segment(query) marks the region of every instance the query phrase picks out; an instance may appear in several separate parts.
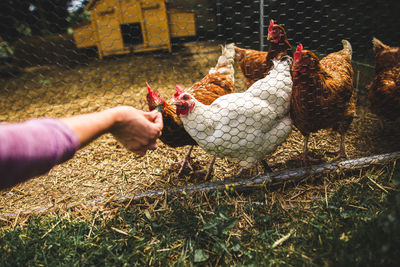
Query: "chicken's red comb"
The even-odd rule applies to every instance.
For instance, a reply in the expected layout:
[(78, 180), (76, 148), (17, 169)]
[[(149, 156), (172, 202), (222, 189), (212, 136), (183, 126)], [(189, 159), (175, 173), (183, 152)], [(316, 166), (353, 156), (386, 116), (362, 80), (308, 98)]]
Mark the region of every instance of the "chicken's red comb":
[(148, 91), (148, 95), (152, 98), (151, 99), (155, 100), (155, 99), (159, 101), (164, 102), (164, 100), (162, 96), (157, 92), (156, 92), (152, 89), (148, 83), (147, 81), (146, 83)]
[(148, 92), (152, 97), (154, 95), (154, 91), (153, 91), (147, 81), (146, 83), (148, 91)]
[(296, 51), (294, 55), (294, 60), (295, 62), (299, 60), (300, 60), (302, 51), (303, 51), (303, 45), (300, 43), (297, 47)]
[(274, 25), (274, 20), (272, 19), (271, 18), (269, 26), (268, 31), (271, 32)]
[(175, 86), (176, 90), (176, 94), (175, 92), (174, 97), (176, 98), (180, 95), (185, 92), (182, 87), (181, 87), (178, 85)]

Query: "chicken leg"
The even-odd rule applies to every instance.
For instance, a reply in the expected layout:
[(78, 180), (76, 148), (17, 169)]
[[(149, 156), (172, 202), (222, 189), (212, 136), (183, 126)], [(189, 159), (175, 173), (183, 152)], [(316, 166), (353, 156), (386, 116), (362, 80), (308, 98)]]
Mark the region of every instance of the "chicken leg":
[(205, 174), (204, 180), (207, 181), (210, 179), (211, 174), (213, 170), (213, 166), (215, 162), (216, 158), (216, 156), (214, 156), (208, 166), (207, 169), (206, 176)]
[(347, 154), (345, 150), (344, 139), (344, 133), (340, 133), (340, 147), (338, 151), (330, 152), (332, 154), (336, 154), (336, 157), (332, 160), (335, 161), (336, 161), (342, 158), (347, 158)]
[(194, 171), (193, 168), (190, 163), (190, 156), (192, 151), (194, 147), (195, 146), (190, 146), (190, 147), (186, 155), (183, 160), (176, 162), (173, 163), (173, 165), (179, 165), (181, 166), (178, 172), (177, 176), (180, 176), (185, 166), (187, 165), (192, 172)]
[(307, 166), (309, 164), (308, 157), (308, 145), (309, 135), (306, 135), (304, 141), (303, 152), (302, 159), (304, 166)]
[(318, 160), (308, 155), (309, 152), (308, 147), (309, 135), (305, 135), (304, 137), (305, 137), (304, 141), (303, 152), (301, 156), (301, 160), (302, 160), (304, 166), (307, 167), (310, 165), (310, 161), (314, 162), (318, 162)]

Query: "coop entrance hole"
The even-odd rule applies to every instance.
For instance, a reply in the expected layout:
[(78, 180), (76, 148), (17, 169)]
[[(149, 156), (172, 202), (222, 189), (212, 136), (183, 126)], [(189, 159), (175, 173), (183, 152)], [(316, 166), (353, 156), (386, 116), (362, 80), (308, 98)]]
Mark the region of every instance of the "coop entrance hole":
[(121, 24), (121, 31), (124, 45), (131, 45), (142, 44), (143, 42), (143, 37), (140, 23), (132, 23), (130, 24)]

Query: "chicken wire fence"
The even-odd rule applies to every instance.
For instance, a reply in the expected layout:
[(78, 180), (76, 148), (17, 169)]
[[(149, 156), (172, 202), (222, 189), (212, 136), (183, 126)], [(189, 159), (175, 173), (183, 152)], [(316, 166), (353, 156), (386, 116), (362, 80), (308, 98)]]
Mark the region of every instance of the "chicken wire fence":
[[(130, 192), (142, 191), (152, 185), (164, 186), (159, 177), (176, 174), (180, 168), (171, 168), (169, 163), (187, 155), (184, 146), (199, 145), (203, 150), (195, 150), (194, 161), (205, 166), (215, 155), (239, 160), (239, 164), (224, 161), (218, 162), (213, 174), (223, 179), (226, 173), (236, 174), (241, 166), (247, 168), (261, 162), (265, 171), (279, 171), (308, 164), (308, 156), (301, 156), (306, 149), (318, 164), (336, 160), (335, 154), (329, 152), (340, 147), (341, 157), (357, 158), (398, 151), (399, 125), (386, 119), (383, 113), (398, 114), (399, 107), (383, 97), (398, 101), (399, 95), (398, 65), (385, 58), (390, 74), (381, 74), (395, 86), (374, 96), (379, 100), (372, 107), (367, 97), (370, 83), (377, 76), (372, 40), (374, 36), (386, 45), (397, 47), (400, 39), (398, 12), (400, 5), (398, 1), (293, 1), (163, 0), (154, 1), (138, 0), (93, 0), (23, 1), (3, 0), (0, 5), (0, 76), (0, 121), (21, 121), (35, 117), (58, 117), (95, 111), (118, 105), (131, 105), (145, 110), (158, 108), (163, 112), (164, 127), (161, 147), (147, 158), (147, 163), (127, 153), (111, 138), (103, 138), (77, 154), (74, 160), (50, 172), (49, 177), (82, 178), (95, 177), (101, 184), (106, 179), (120, 181), (120, 177), (133, 181), (141, 175), (151, 182), (140, 182), (137, 187), (129, 188)], [(344, 49), (321, 63), (324, 73), (312, 62)], [(379, 112), (379, 107), (388, 107), (390, 112)], [(256, 51), (269, 51), (270, 58)], [(124, 191), (118, 185), (116, 191)], [(394, 61), (400, 57), (391, 56)], [(379, 81), (374, 86), (379, 89)]]

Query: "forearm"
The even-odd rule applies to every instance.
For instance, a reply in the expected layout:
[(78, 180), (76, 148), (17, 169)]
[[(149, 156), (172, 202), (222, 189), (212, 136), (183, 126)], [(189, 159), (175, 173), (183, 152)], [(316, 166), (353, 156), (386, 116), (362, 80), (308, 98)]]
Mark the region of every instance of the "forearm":
[(148, 149), (154, 149), (157, 147), (156, 140), (160, 135), (163, 126), (161, 114), (157, 112), (144, 112), (129, 106), (121, 106), (109, 109), (104, 111), (60, 119), (74, 131), (80, 143), (80, 147), (84, 146), (101, 135), (108, 132), (112, 134), (121, 144), (129, 150), (143, 156)]
[(114, 109), (109, 109), (107, 110), (93, 113), (74, 116), (60, 119), (64, 123), (73, 130), (77, 137), (79, 141), (81, 147), (85, 146), (93, 140), (105, 133), (109, 131), (110, 129), (118, 119), (118, 112)]

